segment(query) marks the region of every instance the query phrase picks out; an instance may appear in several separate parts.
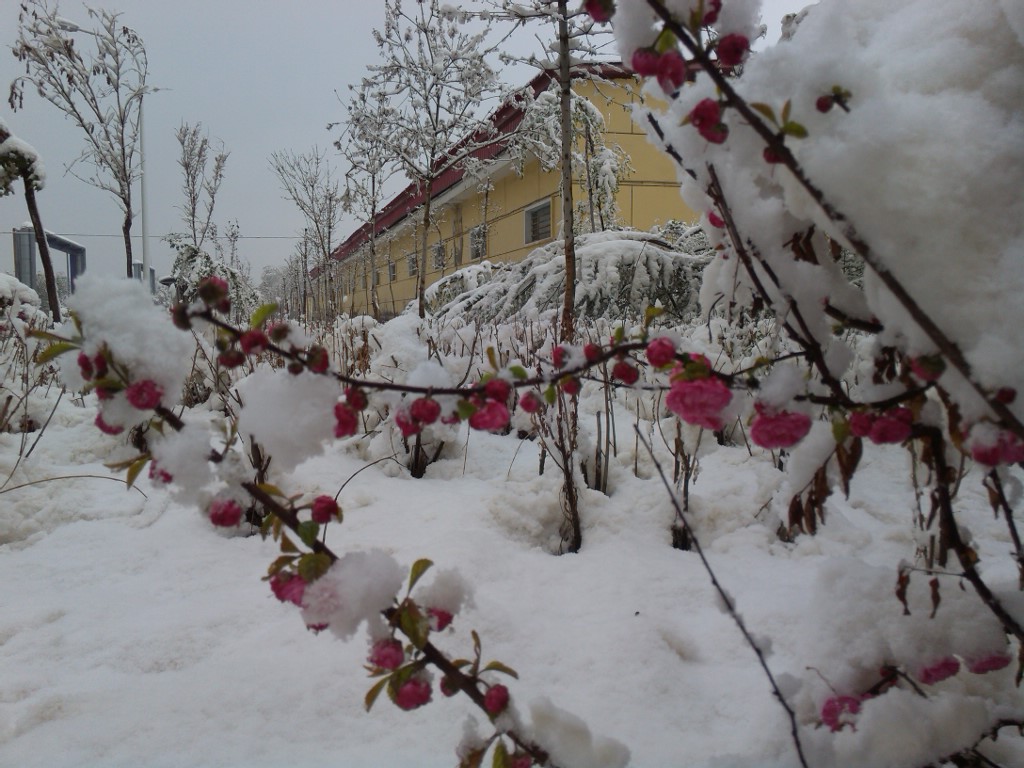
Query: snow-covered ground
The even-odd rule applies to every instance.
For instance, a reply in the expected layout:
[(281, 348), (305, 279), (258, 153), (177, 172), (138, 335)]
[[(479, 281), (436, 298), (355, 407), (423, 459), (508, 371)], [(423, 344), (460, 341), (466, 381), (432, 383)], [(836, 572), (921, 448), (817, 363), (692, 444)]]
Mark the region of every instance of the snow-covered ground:
[[(222, 535), (194, 510), (177, 505), (144, 478), (129, 492), (101, 465), (131, 451), (94, 428), (95, 406), (76, 407), (64, 398), (31, 456), (20, 462), (0, 500), (0, 764), (31, 766), (308, 766), (453, 765), (467, 715), (483, 719), (463, 698), (441, 698), (414, 712), (402, 712), (385, 699), (364, 712), (366, 637), (346, 642), (307, 632), (295, 607), (275, 600), (262, 577), (277, 551), (272, 541)], [(351, 477), (340, 498), (346, 520), (328, 531), (327, 543), (339, 552), (380, 547), (406, 565), (423, 556), (461, 572), (474, 585), (474, 600), (435, 641), (452, 654), (469, 654), (471, 628), (481, 633), (485, 659), (500, 659), (520, 673), (509, 685), (515, 706), (525, 715), (540, 696), (581, 717), (594, 732), (628, 745), (634, 766), (796, 766), (785, 712), (776, 704), (757, 660), (720, 604), (696, 554), (670, 547), (671, 505), (646, 456), (639, 456), (640, 478), (633, 477), (633, 442), (627, 422), (621, 424), (610, 494), (583, 492), (584, 544), (580, 554), (555, 556), (549, 550), (559, 522), (557, 473), (538, 476), (536, 444), (480, 432), (470, 434), (464, 455), (440, 460), (418, 481), (388, 462), (365, 469), (350, 447), (336, 443), (287, 477), (289, 490), (332, 493)], [(950, 582), (934, 620), (925, 575), (911, 577), (909, 617), (893, 594), (897, 564), (915, 552), (914, 502), (904, 450), (869, 449), (848, 501), (833, 495), (820, 533), (780, 543), (766, 508), (783, 477), (766, 457), (705, 440), (699, 475), (691, 490), (691, 517), (712, 564), (796, 709), (810, 765), (915, 766), (958, 749), (998, 701), (1019, 718), (1024, 704), (1010, 668), (981, 676), (963, 671), (917, 696), (907, 687), (865, 702), (855, 730), (817, 726), (820, 706), (830, 695), (868, 688), (864, 667), (879, 658), (914, 670), (924, 646), (968, 655), (986, 650), (988, 620), (978, 598)], [(961, 503), (994, 583), (1013, 584), (1006, 527), (993, 520), (975, 474), (964, 482)], [(1020, 739), (1006, 732), (985, 754), (1006, 767), (1024, 760)], [(11, 474), (21, 435), (0, 434), (0, 472)]]

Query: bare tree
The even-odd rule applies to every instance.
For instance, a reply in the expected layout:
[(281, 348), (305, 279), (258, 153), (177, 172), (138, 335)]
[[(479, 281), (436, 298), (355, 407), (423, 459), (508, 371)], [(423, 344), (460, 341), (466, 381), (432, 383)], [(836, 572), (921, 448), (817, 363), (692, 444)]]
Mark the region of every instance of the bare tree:
[[(85, 133), (86, 145), (80, 156), (68, 169), (80, 179), (115, 196), (123, 212), (122, 232), (125, 246), (127, 277), (132, 278), (132, 185), (140, 177), (139, 154), (142, 98), (151, 89), (147, 86), (148, 62), (143, 42), (136, 32), (120, 23), (120, 14), (85, 6), (89, 17), (97, 25), (94, 31), (86, 31), (59, 16), (57, 5), (43, 0), (26, 0), (20, 4), (18, 40), (12, 48), (16, 57), (25, 64), (26, 73), (12, 81), (8, 101), (13, 111), (22, 108), (26, 85), (70, 118)], [(95, 51), (84, 55), (68, 33), (79, 31), (91, 36), (95, 43)], [(76, 174), (73, 168), (82, 160), (93, 167), (85, 176)]]
[(34, 192), (43, 188), (45, 176), (37, 153), (32, 147), (13, 136), (2, 120), (0, 120), (0, 197), (12, 194), (15, 180), (21, 179), (27, 206), (43, 268), (48, 304), (55, 324), (62, 322), (54, 272), (44, 229)]
[(305, 281), (309, 283), (308, 253), (312, 253), (320, 279), (319, 283), (321, 296), (313, 295), (318, 302), (322, 301), (323, 312), (335, 313), (334, 298), (333, 271), (329, 269), (329, 264), (332, 242), (341, 212), (341, 198), (338, 181), (333, 175), (324, 150), (314, 146), (310, 152), (298, 154), (287, 150), (273, 153), (270, 158), (271, 168), (279, 180), (287, 198), (293, 201), (304, 217), (305, 225), (302, 247), (304, 256), (307, 260)]
[(217, 193), (223, 180), (225, 165), (230, 153), (224, 150), (223, 142), (218, 141), (219, 151), (213, 150), (209, 136), (203, 133), (201, 122), (193, 125), (183, 122), (175, 132), (181, 151), (178, 162), (183, 174), (182, 190), (186, 200), (179, 208), (191, 239), (191, 244), (199, 250), (208, 236), (216, 237), (217, 229), (212, 219)]

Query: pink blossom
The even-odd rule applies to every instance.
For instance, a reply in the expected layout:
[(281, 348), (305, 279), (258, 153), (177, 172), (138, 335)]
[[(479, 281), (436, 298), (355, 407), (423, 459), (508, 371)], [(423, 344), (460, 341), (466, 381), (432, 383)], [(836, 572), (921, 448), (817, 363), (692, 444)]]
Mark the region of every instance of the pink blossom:
[(197, 287), (197, 291), (201, 300), (209, 306), (223, 312), (228, 312), (230, 308), (229, 287), (227, 281), (217, 275), (211, 275), (200, 280)]
[(635, 384), (639, 378), (639, 370), (635, 367), (625, 360), (621, 360), (614, 365), (612, 371), (612, 376), (617, 379), (628, 385)]
[(588, 343), (584, 345), (583, 352), (586, 360), (591, 363), (595, 362), (601, 357), (601, 347), (594, 343)]
[(451, 697), (457, 694), (459, 690), (454, 681), (446, 675), (440, 679), (439, 687), (443, 695), (447, 697)]
[(664, 53), (658, 61), (657, 82), (664, 92), (670, 93), (676, 90), (685, 82), (687, 74), (686, 62), (677, 50), (673, 49)]
[(834, 96), (830, 94), (831, 95), (823, 95), (818, 97), (815, 102), (815, 106), (816, 110), (822, 113), (826, 113), (830, 111), (835, 104), (835, 100)]
[(167, 484), (173, 481), (172, 475), (164, 469), (160, 468), (157, 462), (154, 459), (150, 464), (148, 474), (150, 479), (159, 484)]
[(523, 754), (519, 755), (512, 755), (509, 759), (509, 768), (530, 768), (534, 765), (532, 757), (527, 754)]
[(490, 715), (495, 716), (500, 714), (507, 708), (510, 696), (507, 687), (501, 684), (497, 684), (490, 687), (486, 693), (484, 699), (484, 708)]
[(745, 55), (749, 49), (749, 39), (741, 34), (733, 33), (724, 36), (719, 39), (716, 49), (719, 61), (723, 66), (732, 67), (741, 63)]
[(847, 725), (853, 725), (853, 718), (846, 716), (859, 714), (861, 707), (860, 699), (852, 696), (835, 696), (826, 700), (822, 707), (820, 720), (834, 732), (838, 731)]
[(134, 407), (140, 410), (149, 410), (158, 406), (163, 396), (163, 392), (162, 387), (154, 381), (149, 379), (145, 379), (131, 384), (126, 388), (125, 393), (128, 402)]
[(422, 425), (416, 420), (412, 416), (408, 409), (403, 408), (396, 411), (394, 417), (394, 422), (401, 432), (404, 438), (410, 437), (415, 435), (422, 431)]
[(726, 224), (724, 220), (719, 216), (717, 212), (713, 211), (709, 211), (707, 214), (708, 222), (713, 226), (717, 228), (725, 228)]
[(77, 362), (79, 367), (82, 378), (87, 381), (92, 379), (95, 373), (93, 363), (91, 359), (84, 351), (80, 351), (77, 358)]
[(636, 74), (644, 77), (658, 75), (660, 55), (654, 48), (640, 48), (635, 51), (631, 59), (631, 67)]
[(346, 401), (351, 408), (357, 411), (364, 410), (368, 404), (367, 396), (363, 390), (354, 386), (350, 386), (345, 389), (345, 395)]
[(710, 98), (706, 98), (699, 102), (690, 113), (689, 118), (691, 123), (705, 140), (711, 143), (720, 144), (724, 142), (728, 135), (728, 128), (721, 120), (721, 108), (718, 102)]
[(333, 497), (326, 495), (320, 495), (313, 499), (311, 510), (311, 519), (318, 524), (325, 524), (336, 518), (339, 512), (339, 506)]
[(504, 403), (494, 400), (488, 400), (478, 406), (477, 410), (469, 418), (469, 423), (472, 428), (487, 431), (496, 431), (504, 429), (509, 424), (510, 416), (508, 409)]
[(917, 672), (916, 677), (923, 683), (927, 685), (933, 685), (957, 674), (960, 668), (960, 662), (955, 657), (947, 656), (922, 668)]
[(875, 415), (868, 411), (856, 411), (851, 413), (848, 418), (849, 426), (852, 434), (858, 437), (868, 437), (875, 420)]
[(705, 3), (705, 13), (702, 24), (708, 26), (712, 25), (717, 21), (719, 12), (720, 12), (722, 0), (708, 0)]
[(398, 707), (407, 711), (415, 709), (429, 703), (432, 693), (430, 683), (424, 679), (414, 677), (402, 684), (396, 693), (395, 702)]
[(336, 419), (336, 423), (334, 431), (335, 436), (340, 438), (350, 436), (355, 434), (358, 426), (358, 417), (356, 412), (345, 403), (337, 403), (334, 407), (334, 414)]
[(441, 411), (441, 405), (435, 400), (428, 397), (423, 397), (417, 399), (410, 404), (409, 411), (409, 415), (417, 422), (423, 425), (433, 424), (440, 417)]
[(427, 614), (429, 618), (432, 631), (441, 631), (448, 627), (453, 619), (452, 612), (439, 608), (432, 607), (427, 609)]
[(290, 602), (301, 607), (306, 583), (300, 576), (279, 571), (269, 578), (270, 588), (277, 599), (282, 602)]
[(212, 501), (208, 511), (209, 517), (212, 524), (219, 527), (232, 527), (238, 524), (242, 518), (243, 512), (242, 508), (234, 499), (220, 498)]
[(98, 413), (95, 420), (95, 425), (102, 432), (109, 435), (116, 435), (123, 432), (123, 427), (116, 425), (112, 425), (105, 422), (101, 413)]
[(714, 430), (721, 430), (723, 425), (721, 411), (728, 405), (732, 398), (732, 393), (722, 380), (716, 377), (699, 379), (675, 381), (665, 399), (666, 406), (686, 422)]
[(809, 416), (803, 413), (784, 410), (776, 411), (763, 407), (759, 402), (756, 406), (757, 413), (751, 426), (750, 436), (753, 442), (765, 449), (788, 448), (795, 444), (805, 437), (811, 428), (811, 420)]
[(559, 368), (563, 367), (566, 361), (566, 351), (564, 347), (560, 346), (555, 346), (552, 350), (552, 360), (555, 367)]
[(327, 350), (322, 346), (314, 345), (309, 347), (306, 354), (306, 365), (311, 372), (321, 374), (327, 372), (329, 365), (329, 358)]
[(368, 662), (375, 667), (382, 669), (394, 670), (400, 667), (405, 659), (405, 653), (401, 642), (393, 638), (383, 638), (374, 643), (368, 657)]
[(1017, 395), (1016, 389), (1011, 387), (1001, 387), (996, 391), (995, 396), (996, 401), (1006, 405), (1012, 404), (1015, 400)]
[(770, 146), (766, 146), (762, 152), (763, 160), (769, 164), (777, 164), (783, 162), (783, 155), (774, 147)]
[(561, 390), (565, 393), (571, 396), (578, 395), (581, 390), (581, 384), (578, 379), (571, 377), (564, 377), (559, 383)]
[(519, 401), (519, 407), (527, 413), (535, 413), (539, 411), (543, 404), (541, 399), (535, 392), (529, 391), (522, 395)]
[(998, 430), (993, 443), (990, 436), (988, 440), (972, 438), (969, 443), (972, 458), (979, 463), (992, 467), (1004, 464), (1012, 464), (1024, 461), (1024, 443), (1014, 434), (1006, 430)]
[(269, 340), (262, 330), (253, 329), (242, 333), (239, 339), (239, 344), (242, 350), (246, 354), (257, 354), (266, 350), (269, 344)]
[(614, 0), (584, 0), (583, 8), (596, 22), (603, 23), (609, 22), (615, 10), (615, 5)]
[(494, 400), (504, 403), (507, 401), (511, 392), (511, 386), (506, 380), (498, 378), (492, 378), (487, 381), (484, 386), (484, 395), (487, 399)]
[(876, 444), (882, 444), (901, 443), (909, 437), (912, 431), (913, 414), (909, 409), (902, 407), (896, 407), (888, 410), (879, 415), (874, 421), (868, 434), (869, 439)]
[(94, 391), (99, 401), (107, 401), (112, 399), (116, 393), (115, 390), (105, 387), (97, 386)]
[(671, 339), (664, 337), (660, 337), (650, 341), (646, 349), (646, 355), (649, 362), (657, 368), (663, 368), (673, 363), (675, 359), (676, 345)]
[(245, 363), (246, 357), (244, 353), (239, 350), (232, 347), (221, 352), (218, 357), (218, 363), (225, 368), (235, 368)]
[(975, 674), (983, 674), (1005, 668), (1011, 663), (1011, 656), (1005, 653), (999, 652), (976, 658), (964, 660), (969, 671)]

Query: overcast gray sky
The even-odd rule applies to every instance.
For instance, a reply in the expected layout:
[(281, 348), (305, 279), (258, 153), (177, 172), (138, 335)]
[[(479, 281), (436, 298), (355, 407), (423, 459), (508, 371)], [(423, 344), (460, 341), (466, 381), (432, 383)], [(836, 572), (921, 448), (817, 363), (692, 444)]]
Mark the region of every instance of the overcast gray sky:
[[(267, 162), (274, 150), (307, 151), (315, 145), (328, 148), (340, 177), (344, 166), (331, 145), (334, 137), (325, 127), (344, 115), (334, 91), (344, 94), (348, 85), (357, 82), (378, 55), (370, 32), (384, 21), (382, 0), (96, 0), (89, 5), (123, 12), (122, 22), (138, 31), (145, 43), (150, 64), (150, 85), (162, 89), (145, 99), (145, 139), (150, 260), (160, 276), (169, 272), (173, 255), (161, 236), (184, 229), (177, 206), (183, 201), (175, 129), (183, 122), (201, 122), (210, 135), (223, 141), (230, 153), (214, 216), (219, 225), (237, 219), (241, 232), (240, 253), (251, 262), (256, 279), (264, 266), (282, 263), (292, 252), (303, 225), (299, 211), (283, 196)], [(6, 103), (7, 86), (21, 72), (18, 61), (6, 51), (0, 51), (0, 114), (14, 134), (38, 149), (47, 169), (47, 185), (38, 198), (45, 227), (86, 246), (90, 271), (123, 275), (124, 250), (120, 234), (121, 215), (116, 200), (63, 171), (78, 156), (82, 146), (81, 131), (28, 88), (23, 108), (13, 114)], [(0, 272), (13, 272), (11, 229), (27, 222), (27, 212), (20, 194), (0, 199)], [(18, 8), (17, 0), (0, 0), (0, 46), (8, 50), (16, 36)], [(808, 4), (799, 0), (768, 0), (765, 5), (770, 37), (777, 38), (780, 15)], [(60, 14), (88, 29), (85, 7), (76, 0), (61, 0)], [(141, 221), (135, 218), (136, 259), (140, 258)], [(340, 239), (359, 223), (345, 220)], [(57, 271), (65, 271), (59, 254)]]

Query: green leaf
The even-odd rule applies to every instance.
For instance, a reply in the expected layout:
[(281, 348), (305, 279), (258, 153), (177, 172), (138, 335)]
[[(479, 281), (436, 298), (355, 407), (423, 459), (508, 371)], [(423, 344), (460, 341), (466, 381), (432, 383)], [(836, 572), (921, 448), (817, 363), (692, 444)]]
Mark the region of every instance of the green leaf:
[(59, 343), (62, 342), (70, 342), (67, 338), (61, 336), (47, 331), (36, 329), (27, 330), (27, 336), (31, 338), (37, 338)]
[(390, 678), (389, 677), (385, 677), (373, 685), (366, 694), (364, 698), (364, 703), (366, 711), (369, 712), (372, 708), (375, 702), (388, 683)]
[(674, 33), (669, 30), (668, 27), (664, 27), (658, 37), (653, 47), (662, 54), (677, 47), (678, 41)]
[(281, 555), (273, 561), (271, 565), (268, 568), (268, 577), (277, 573), (292, 563), (297, 559), (297, 555)]
[(761, 114), (773, 124), (777, 125), (778, 121), (772, 107), (768, 104), (757, 102), (752, 102), (749, 106)]
[(320, 527), (318, 523), (311, 521), (302, 521), (298, 526), (296, 530), (301, 540), (310, 548), (314, 547), (319, 535)]
[(554, 386), (549, 386), (544, 390), (543, 394), (543, 398), (546, 404), (550, 406), (554, 404), (558, 395)]
[(458, 401), (456, 405), (456, 410), (457, 414), (461, 420), (466, 420), (478, 410), (474, 404), (468, 400), (463, 399)]
[(792, 136), (795, 138), (805, 138), (809, 135), (807, 129), (800, 123), (793, 121), (789, 121), (784, 123), (781, 130), (786, 135)]
[(36, 357), (37, 364), (43, 364), (65, 353), (80, 348), (76, 344), (65, 341), (55, 342), (39, 352)]
[(482, 671), (494, 671), (503, 673), (512, 677), (518, 680), (518, 675), (516, 671), (510, 667), (498, 661), (492, 661), (484, 666)]
[(492, 757), (492, 768), (509, 768), (509, 756), (507, 750), (503, 741), (499, 739), (495, 746)]
[(422, 576), (433, 564), (431, 560), (424, 558), (416, 560), (410, 569), (409, 586), (408, 591), (411, 592), (415, 585)]
[(781, 113), (781, 120), (784, 124), (789, 122), (789, 119), (791, 111), (791, 100), (787, 99), (783, 106)]
[(285, 495), (276, 485), (268, 483), (260, 483), (256, 486), (263, 492), (271, 496), (284, 497)]
[(312, 582), (324, 575), (330, 567), (332, 563), (331, 559), (328, 555), (321, 553), (310, 553), (299, 558), (297, 566), (297, 570), (299, 574), (307, 584)]
[(648, 306), (645, 311), (645, 315), (644, 324), (645, 328), (650, 326), (654, 319), (664, 314), (664, 308), (652, 306)]
[(421, 649), (426, 643), (429, 636), (429, 621), (420, 611), (417, 605), (410, 601), (406, 601), (399, 610), (399, 626), (415, 647)]
[(126, 479), (127, 488), (130, 489), (139, 475), (151, 458), (148, 456), (142, 456), (135, 460), (128, 468)]
[(278, 308), (277, 303), (270, 303), (259, 306), (252, 314), (250, 320), (250, 328), (257, 329), (262, 327), (265, 322)]
[(509, 373), (516, 379), (524, 379), (528, 378), (528, 373), (525, 368), (519, 365), (513, 365), (508, 368)]

